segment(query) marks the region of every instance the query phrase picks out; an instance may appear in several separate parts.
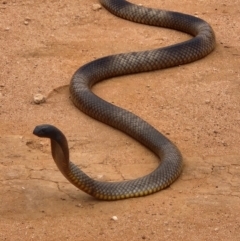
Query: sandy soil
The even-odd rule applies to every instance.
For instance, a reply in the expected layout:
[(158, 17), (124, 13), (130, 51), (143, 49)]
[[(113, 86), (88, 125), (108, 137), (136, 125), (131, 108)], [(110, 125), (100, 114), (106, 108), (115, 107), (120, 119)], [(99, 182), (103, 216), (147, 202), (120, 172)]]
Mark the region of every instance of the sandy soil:
[[(209, 22), (216, 32), (217, 46), (214, 52), (202, 60), (187, 65), (165, 70), (112, 79), (98, 84), (93, 91), (103, 98), (136, 113), (169, 137), (180, 149), (184, 157), (184, 168), (181, 177), (170, 187), (156, 194), (142, 198), (111, 202), (107, 202), (95, 200), (68, 183), (58, 170), (51, 158), (49, 141), (32, 136), (32, 131), (36, 125), (43, 123), (54, 124), (64, 131), (70, 143), (71, 159), (92, 177), (107, 180), (127, 180), (146, 174), (158, 165), (156, 157), (142, 146), (122, 133), (92, 119), (77, 110), (69, 99), (68, 85), (72, 75), (78, 67), (89, 61), (109, 54), (149, 49), (168, 45), (188, 39), (187, 35), (174, 31), (135, 24), (115, 17), (103, 9), (94, 10), (93, 6), (98, 0), (49, 1), (39, 0), (1, 0), (0, 5), (1, 20), (0, 25), (1, 67), (0, 84), (0, 240), (178, 240), (240, 240), (240, 215), (240, 152), (239, 148), (240, 134), (240, 34), (240, 0), (215, 0), (211, 1), (205, 0), (188, 1), (182, 0), (132, 2), (158, 8), (169, 9), (199, 16)], [(33, 95), (40, 93), (47, 97), (46, 103), (39, 105), (33, 104)], [(112, 216), (117, 216), (117, 221), (111, 220)]]

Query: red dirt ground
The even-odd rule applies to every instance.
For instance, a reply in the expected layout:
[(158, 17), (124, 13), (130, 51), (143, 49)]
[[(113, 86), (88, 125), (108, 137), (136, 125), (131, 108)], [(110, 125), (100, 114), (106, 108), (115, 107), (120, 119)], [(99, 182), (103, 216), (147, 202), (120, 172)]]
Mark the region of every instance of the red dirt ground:
[[(175, 31), (141, 25), (120, 19), (112, 15), (104, 9), (93, 10), (93, 6), (98, 0), (49, 1), (39, 0), (7, 0), (0, 3), (1, 20), (0, 25), (1, 66), (0, 87), (0, 240), (147, 240), (219, 240), (240, 241), (240, 152), (239, 148), (240, 134), (240, 1), (214, 0), (179, 1), (173, 0), (133, 2), (147, 6), (183, 12), (198, 16), (209, 22), (216, 32), (217, 46), (214, 52), (202, 60), (183, 66), (155, 72), (126, 76), (105, 81), (94, 87), (94, 92), (103, 98), (136, 113), (169, 137), (180, 149), (184, 158), (184, 168), (181, 177), (170, 187), (156, 194), (141, 198), (112, 202), (107, 202), (95, 200), (68, 183), (56, 167), (51, 157), (49, 141), (31, 135), (34, 128), (37, 124), (47, 123), (56, 125), (66, 134), (70, 144), (71, 159), (92, 177), (111, 181), (130, 179), (146, 174), (158, 165), (156, 157), (141, 145), (122, 133), (96, 121), (83, 114), (74, 107), (69, 98), (68, 85), (72, 75), (78, 67), (96, 58), (110, 54), (155, 48), (168, 45), (188, 39), (187, 35)], [(33, 95), (40, 93), (47, 97), (46, 103), (39, 105), (33, 104)], [(112, 220), (113, 215), (118, 217), (117, 221)]]

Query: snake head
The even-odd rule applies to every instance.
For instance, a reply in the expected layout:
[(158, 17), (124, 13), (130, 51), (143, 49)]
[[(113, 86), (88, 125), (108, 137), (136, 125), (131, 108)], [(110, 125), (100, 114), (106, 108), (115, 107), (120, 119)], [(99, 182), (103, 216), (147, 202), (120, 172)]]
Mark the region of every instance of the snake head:
[(49, 138), (51, 141), (51, 147), (52, 155), (54, 160), (61, 172), (65, 175), (66, 170), (68, 169), (69, 159), (69, 151), (68, 144), (67, 140), (65, 136), (59, 129), (52, 125), (47, 124), (43, 124), (35, 127), (34, 131), (33, 129), (33, 134), (39, 137), (44, 138)]
[(44, 124), (36, 126), (34, 130), (33, 129), (33, 134), (39, 137), (46, 138), (50, 138), (52, 140), (56, 140), (54, 141), (58, 142), (62, 139), (65, 139), (65, 137), (64, 135), (59, 129), (52, 125), (47, 124)]

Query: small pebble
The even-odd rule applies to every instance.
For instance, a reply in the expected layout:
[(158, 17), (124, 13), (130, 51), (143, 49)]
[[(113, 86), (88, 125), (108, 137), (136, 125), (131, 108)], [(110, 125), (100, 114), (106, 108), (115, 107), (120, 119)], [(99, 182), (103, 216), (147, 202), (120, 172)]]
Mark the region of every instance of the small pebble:
[(30, 23), (31, 19), (28, 17), (26, 17), (24, 21), (24, 24), (27, 25)]
[(82, 208), (83, 207), (82, 204), (81, 205), (80, 203), (75, 206), (78, 207)]
[(101, 174), (97, 175), (98, 180), (99, 179), (102, 179), (104, 177), (102, 176), (104, 175)]
[(111, 220), (112, 218), (112, 220), (117, 221), (118, 220), (117, 216), (112, 216)]
[(35, 94), (33, 98), (35, 104), (40, 104), (45, 102), (46, 100), (45, 96), (44, 96), (41, 94)]
[(93, 10), (96, 11), (101, 9), (103, 7), (99, 4), (93, 4), (92, 7)]

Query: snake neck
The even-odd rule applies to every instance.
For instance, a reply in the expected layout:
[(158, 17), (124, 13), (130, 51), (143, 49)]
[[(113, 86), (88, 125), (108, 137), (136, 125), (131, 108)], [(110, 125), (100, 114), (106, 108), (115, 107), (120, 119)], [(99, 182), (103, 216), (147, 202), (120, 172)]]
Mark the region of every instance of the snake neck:
[(78, 168), (75, 164), (70, 161), (69, 160), (69, 153), (68, 144), (66, 139), (65, 136), (61, 136), (61, 138), (56, 141), (52, 139), (51, 140), (51, 144), (52, 156), (57, 166), (61, 172), (65, 177), (65, 178), (78, 188), (87, 193), (91, 195), (94, 191), (93, 189), (95, 181), (92, 179)]
[(57, 166), (64, 176), (66, 177), (67, 174), (69, 170), (69, 153), (68, 144), (66, 138), (65, 138), (62, 137), (57, 140), (51, 139), (51, 148), (52, 156)]

